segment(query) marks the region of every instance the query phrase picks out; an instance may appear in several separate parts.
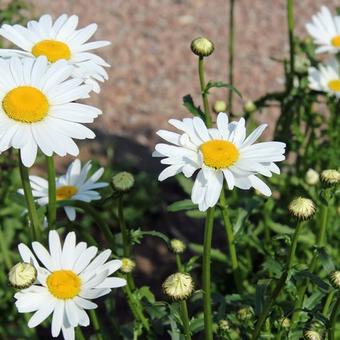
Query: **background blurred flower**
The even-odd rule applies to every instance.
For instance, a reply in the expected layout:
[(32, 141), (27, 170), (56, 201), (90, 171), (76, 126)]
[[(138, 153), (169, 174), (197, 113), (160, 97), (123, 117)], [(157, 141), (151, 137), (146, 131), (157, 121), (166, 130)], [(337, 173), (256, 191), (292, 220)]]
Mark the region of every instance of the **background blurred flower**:
[[(66, 174), (56, 179), (56, 191), (57, 201), (79, 201), (90, 202), (94, 200), (99, 200), (101, 197), (99, 193), (94, 190), (108, 186), (108, 183), (104, 182), (97, 182), (103, 174), (104, 170), (103, 168), (98, 169), (93, 175), (89, 177), (89, 173), (92, 166), (91, 161), (89, 161), (82, 167), (79, 159), (75, 159), (68, 167)], [(33, 191), (33, 196), (36, 198), (39, 205), (43, 206), (48, 204), (48, 181), (38, 176), (30, 176), (30, 180)], [(69, 206), (65, 206), (64, 209), (67, 216), (72, 222), (76, 217), (76, 211), (74, 207)], [(23, 194), (23, 189), (19, 189), (19, 193)]]

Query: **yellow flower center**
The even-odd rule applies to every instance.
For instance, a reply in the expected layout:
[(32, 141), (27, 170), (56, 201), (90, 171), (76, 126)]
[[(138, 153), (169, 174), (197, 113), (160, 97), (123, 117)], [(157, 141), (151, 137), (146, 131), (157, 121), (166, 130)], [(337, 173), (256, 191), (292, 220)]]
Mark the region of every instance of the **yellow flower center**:
[(221, 169), (229, 167), (237, 161), (239, 157), (239, 152), (236, 146), (232, 143), (227, 141), (221, 140), (212, 140), (202, 144), (200, 147), (203, 157), (203, 161), (206, 166), (217, 169)]
[(31, 52), (36, 57), (43, 56), (41, 55), (46, 56), (49, 61), (53, 63), (57, 61), (57, 60), (64, 59), (69, 60), (71, 57), (71, 52), (67, 44), (64, 43), (59, 41), (53, 40), (42, 40), (34, 45)]
[(340, 92), (340, 79), (336, 80), (332, 80), (328, 82), (328, 85), (329, 89), (335, 92)]
[(57, 298), (65, 300), (73, 298), (79, 294), (81, 287), (81, 280), (73, 271), (69, 270), (60, 270), (51, 273), (47, 278), (47, 286), (51, 294)]
[(340, 48), (340, 35), (336, 35), (338, 36), (333, 37), (331, 41), (331, 43), (334, 47), (339, 48)]
[(58, 188), (57, 187), (56, 193), (56, 197), (57, 201), (60, 201), (69, 199), (75, 195), (78, 191), (77, 187), (73, 186), (66, 185)]
[(3, 99), (2, 104), (3, 109), (8, 116), (9, 117), (14, 120), (26, 123), (32, 123), (40, 121), (47, 115), (49, 107), (48, 101), (46, 97), (39, 89), (29, 86), (20, 86), (13, 89), (7, 93)]

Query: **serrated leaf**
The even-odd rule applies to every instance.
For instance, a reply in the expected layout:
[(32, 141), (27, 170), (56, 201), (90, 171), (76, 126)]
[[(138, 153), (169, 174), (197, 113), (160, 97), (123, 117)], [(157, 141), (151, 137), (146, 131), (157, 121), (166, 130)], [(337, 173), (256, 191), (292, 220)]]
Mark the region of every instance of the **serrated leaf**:
[(147, 236), (152, 236), (160, 238), (169, 246), (170, 245), (170, 241), (168, 237), (164, 234), (160, 232), (156, 231), (140, 231), (140, 235), (141, 233), (142, 237)]
[(242, 95), (238, 89), (232, 85), (227, 83), (221, 82), (223, 81), (219, 81), (213, 82), (214, 81), (209, 81), (206, 86), (204, 90), (205, 93), (209, 93), (208, 91), (212, 88), (229, 88), (227, 89), (234, 91), (241, 99), (242, 97)]
[(190, 199), (187, 199), (183, 200), (175, 202), (168, 206), (167, 210), (170, 212), (176, 212), (186, 210), (192, 210), (196, 208), (197, 207)]
[(194, 102), (190, 94), (189, 94), (183, 97), (183, 104), (194, 116), (198, 116), (199, 117), (205, 121), (205, 115), (203, 111), (201, 110), (199, 106), (195, 106)]
[(330, 287), (331, 286), (314, 274), (311, 273), (307, 271), (301, 271), (294, 274), (298, 277), (308, 278), (311, 281), (315, 284), (321, 289), (327, 291), (328, 291)]
[(196, 318), (192, 318), (190, 321), (189, 326), (190, 324), (190, 330), (192, 334), (198, 333), (204, 329), (204, 320), (203, 315), (201, 315)]

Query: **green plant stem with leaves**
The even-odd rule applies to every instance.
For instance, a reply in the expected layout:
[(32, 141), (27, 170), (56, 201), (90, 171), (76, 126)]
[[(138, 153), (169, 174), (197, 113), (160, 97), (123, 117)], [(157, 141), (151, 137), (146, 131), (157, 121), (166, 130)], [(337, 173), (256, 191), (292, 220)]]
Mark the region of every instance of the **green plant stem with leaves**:
[(299, 236), (303, 225), (303, 221), (299, 221), (297, 225), (293, 236), (291, 245), (289, 250), (286, 268), (279, 279), (275, 287), (268, 300), (265, 304), (256, 324), (255, 329), (252, 335), (252, 340), (259, 339), (261, 330), (275, 302), (280, 293), (283, 288), (289, 273), (291, 269), (294, 262), (296, 249)]
[(220, 197), (220, 203), (223, 221), (225, 227), (227, 238), (229, 253), (232, 267), (232, 271), (234, 280), (234, 283), (236, 287), (238, 292), (241, 292), (242, 288), (242, 282), (241, 278), (239, 265), (237, 257), (236, 248), (234, 238), (234, 233), (232, 224), (228, 213), (228, 209), (224, 193), (224, 189), (222, 189)]
[(337, 296), (337, 298), (332, 309), (332, 311), (329, 319), (328, 338), (330, 340), (336, 340), (335, 337), (335, 328), (337, 317), (340, 307), (340, 294), (338, 291)]
[(204, 234), (203, 265), (203, 279), (202, 277), (203, 285), (203, 293), (204, 315), (204, 320), (205, 340), (213, 340), (212, 319), (212, 312), (211, 289), (211, 247), (214, 218), (215, 208), (213, 207), (207, 210)]
[[(228, 78), (229, 84), (233, 86), (234, 82), (233, 76), (234, 60), (234, 44), (235, 40), (234, 21), (234, 10), (235, 0), (230, 0), (229, 3), (229, 26), (228, 47)], [(228, 97), (228, 108), (229, 112), (233, 112), (233, 90), (229, 88)]]
[(19, 166), (21, 179), (24, 192), (24, 195), (26, 202), (29, 217), (32, 229), (32, 232), (34, 241), (40, 241), (41, 239), (41, 226), (37, 212), (32, 192), (32, 189), (30, 184), (28, 168), (25, 167), (22, 162), (21, 159), (20, 150), (19, 152)]
[(204, 109), (205, 117), (205, 121), (208, 128), (212, 127), (212, 118), (210, 112), (209, 104), (208, 99), (208, 94), (206, 91), (205, 75), (204, 66), (204, 57), (199, 57), (198, 62), (198, 69), (199, 73), (200, 87), (202, 98)]
[[(325, 205), (321, 205), (320, 222), (320, 228), (319, 233), (317, 239), (316, 246), (319, 247), (323, 246), (325, 243), (326, 233), (328, 221), (328, 213), (329, 207)], [(299, 314), (299, 310), (302, 308), (304, 297), (308, 287), (308, 279), (305, 284), (298, 289), (297, 298), (294, 308), (294, 312), (292, 316), (292, 320), (293, 324), (298, 320)], [(309, 273), (314, 273), (317, 263), (317, 253), (315, 252), (313, 256), (312, 260), (308, 268)]]
[(57, 210), (56, 203), (56, 175), (54, 161), (53, 154), (52, 156), (48, 156), (46, 157), (47, 161), (48, 175), (48, 226), (50, 227), (55, 226), (56, 222), (56, 208)]
[(328, 293), (322, 312), (322, 314), (326, 317), (327, 317), (329, 310), (331, 304), (333, 299), (336, 292), (333, 290)]

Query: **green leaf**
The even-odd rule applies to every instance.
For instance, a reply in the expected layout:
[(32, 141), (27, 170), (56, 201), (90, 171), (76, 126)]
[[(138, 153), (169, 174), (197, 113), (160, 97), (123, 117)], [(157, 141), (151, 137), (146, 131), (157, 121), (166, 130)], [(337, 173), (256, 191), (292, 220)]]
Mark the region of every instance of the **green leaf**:
[(279, 234), (294, 234), (294, 229), (291, 228), (285, 225), (278, 223), (270, 221), (268, 221), (269, 228), (275, 232)]
[(301, 271), (294, 274), (298, 277), (306, 278), (310, 280), (315, 284), (321, 289), (327, 291), (328, 291), (330, 287), (331, 286), (317, 276), (307, 271)]
[(195, 268), (199, 266), (196, 262), (197, 262), (200, 257), (201, 256), (194, 256), (190, 258), (188, 262), (184, 264), (184, 271), (189, 273), (190, 272)]
[(259, 280), (256, 286), (255, 303), (255, 314), (258, 316), (262, 313), (265, 302), (266, 296), (266, 292), (272, 280), (270, 279), (263, 279)]
[(169, 246), (170, 245), (170, 241), (168, 237), (164, 234), (160, 232), (156, 231), (142, 231), (140, 232), (142, 236), (142, 237), (147, 236), (152, 236), (160, 238)]
[(317, 250), (318, 256), (323, 268), (327, 274), (335, 270), (335, 266), (332, 260), (325, 250), (325, 248), (321, 248)]
[[(220, 262), (225, 263), (227, 262), (227, 256), (219, 250), (214, 248), (212, 248), (211, 251), (211, 257), (212, 259)], [(196, 253), (201, 254), (199, 255), (203, 254), (203, 246), (199, 244), (191, 243), (188, 244), (189, 249)]]
[(208, 91), (212, 88), (229, 88), (227, 89), (234, 91), (241, 99), (242, 97), (242, 95), (238, 89), (232, 85), (227, 83), (221, 82), (223, 81), (219, 81), (213, 82), (214, 81), (209, 81), (206, 86), (204, 90), (205, 93), (209, 93)]
[(190, 94), (189, 94), (183, 97), (183, 104), (194, 116), (198, 116), (199, 117), (205, 121), (205, 115), (203, 111), (201, 110), (199, 106), (197, 107), (196, 107), (192, 98)]
[(204, 328), (204, 320), (203, 315), (200, 315), (196, 318), (192, 318), (190, 321), (190, 330), (192, 333), (193, 334), (197, 333), (203, 330)]
[(185, 210), (189, 210), (196, 209), (197, 206), (189, 199), (185, 199), (185, 200), (178, 201), (173, 203), (170, 205), (169, 205), (167, 210), (170, 212), (176, 212)]
[(141, 299), (145, 298), (149, 303), (153, 304), (155, 302), (155, 298), (153, 293), (151, 291), (149, 287), (145, 286), (142, 287), (136, 290), (136, 293), (135, 293), (138, 298)]

